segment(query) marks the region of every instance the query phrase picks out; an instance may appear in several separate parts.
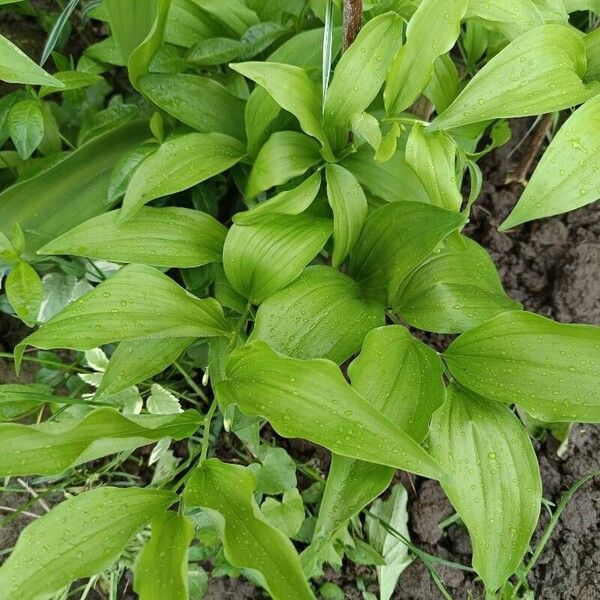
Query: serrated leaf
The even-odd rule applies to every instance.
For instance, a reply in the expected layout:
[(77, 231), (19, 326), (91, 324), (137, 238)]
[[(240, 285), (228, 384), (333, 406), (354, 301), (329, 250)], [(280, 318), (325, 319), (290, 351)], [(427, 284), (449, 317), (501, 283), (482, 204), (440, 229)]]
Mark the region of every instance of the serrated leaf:
[(510, 404), (517, 403), (538, 419), (549, 422), (600, 422), (600, 373), (597, 367), (600, 360), (600, 328), (594, 326), (562, 324), (531, 313), (518, 311), (504, 313), (463, 334), (452, 343), (443, 356), (453, 377), (463, 386), (483, 396)]
[(189, 506), (199, 506), (218, 512), (223, 518), (222, 534), (225, 556), (230, 563), (239, 568), (250, 568), (260, 572), (264, 580), (266, 588), (275, 600), (286, 600), (290, 598), (297, 600), (314, 600), (314, 596), (303, 574), (297, 554), (293, 546), (283, 533), (271, 526), (260, 512), (253, 498), (255, 483), (254, 477), (248, 469), (235, 465), (222, 463), (214, 458), (204, 462), (193, 474), (186, 486), (184, 494), (185, 503)]
[(509, 408), (493, 400), (484, 399), (453, 385), (449, 388), (447, 401), (434, 415), (430, 431), (431, 452), (453, 475), (441, 485), (469, 531), (473, 549), (473, 566), (482, 579), (489, 593), (495, 592), (518, 568), (527, 550), (539, 516), (542, 494), (541, 481), (536, 455), (526, 430)]
[(43, 296), (43, 289), (42, 282), (37, 272), (29, 264), (24, 261), (19, 261), (11, 270), (6, 278), (5, 287), (6, 293), (8, 300), (14, 309), (18, 317), (24, 321), (27, 325), (32, 326), (37, 322), (37, 317), (39, 313)]
[(203, 212), (179, 207), (165, 207), (157, 208), (143, 207), (130, 219), (123, 223), (119, 220), (120, 210), (109, 212), (87, 221), (41, 248), (37, 253), (43, 255), (73, 255), (124, 263), (137, 263), (160, 267), (190, 268), (221, 261), (222, 250), (227, 231), (216, 219)]
[(102, 487), (81, 494), (63, 502), (24, 529), (13, 552), (0, 570), (0, 600), (47, 600), (74, 580), (90, 577), (108, 567), (117, 560), (132, 536), (154, 518), (163, 512), (175, 501), (176, 497), (172, 492), (154, 489), (147, 489)]
[(163, 387), (157, 384), (151, 384), (151, 393), (147, 400), (147, 405), (148, 411), (152, 414), (162, 415), (169, 414), (177, 414), (183, 412), (178, 399), (173, 394)]
[(102, 373), (104, 373), (109, 363), (109, 359), (101, 348), (97, 348), (86, 351), (84, 354), (85, 361), (88, 366), (95, 371)]
[(21, 100), (14, 104), (10, 110), (8, 117), (8, 127), (11, 138), (20, 156), (24, 160), (30, 158), (33, 153), (38, 147), (44, 136), (44, 118), (39, 101), (31, 99), (32, 100)]

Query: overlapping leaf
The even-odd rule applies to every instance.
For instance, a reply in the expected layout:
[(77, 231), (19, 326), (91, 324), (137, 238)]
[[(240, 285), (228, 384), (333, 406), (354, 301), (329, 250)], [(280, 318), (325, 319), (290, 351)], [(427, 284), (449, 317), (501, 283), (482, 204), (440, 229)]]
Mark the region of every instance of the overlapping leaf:
[(0, 67), (0, 80), (12, 83), (17, 83), (33, 85), (43, 85), (52, 86), (56, 88), (62, 88), (63, 84), (59, 81), (47, 73), (9, 40), (3, 36), (0, 36), (0, 54), (2, 57)]

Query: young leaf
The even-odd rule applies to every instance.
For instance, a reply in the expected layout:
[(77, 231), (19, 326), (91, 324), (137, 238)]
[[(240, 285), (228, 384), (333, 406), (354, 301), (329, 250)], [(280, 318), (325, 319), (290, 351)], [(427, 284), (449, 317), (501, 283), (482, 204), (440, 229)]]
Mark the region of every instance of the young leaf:
[(453, 47), (460, 33), (460, 24), (468, 4), (468, 0), (423, 0), (410, 20), (406, 32), (406, 44), (398, 51), (387, 76), (384, 97), (386, 110), (389, 115), (395, 115), (412, 105), (427, 86), (432, 78), (434, 61)]
[(0, 424), (0, 476), (57, 475), (76, 465), (123, 451), (129, 451), (165, 437), (171, 437), (178, 440), (187, 438), (195, 433), (202, 421), (201, 415), (192, 409), (184, 413), (160, 416), (148, 415), (126, 417), (113, 408), (100, 408), (89, 414), (82, 420), (63, 420), (57, 423), (46, 423), (31, 426), (12, 423)]
[(120, 211), (116, 210), (96, 217), (82, 224), (41, 248), (37, 253), (43, 255), (73, 255), (124, 263), (139, 263), (159, 267), (170, 267), (189, 268), (220, 261), (224, 242), (227, 232), (226, 228), (208, 214), (194, 210), (176, 207), (149, 208), (144, 207), (124, 224), (119, 222)]
[(443, 488), (469, 531), (473, 548), (473, 566), (482, 579), (489, 593), (493, 593), (517, 570), (527, 550), (539, 516), (542, 494), (540, 474), (535, 453), (526, 430), (509, 408), (495, 401), (482, 398), (453, 385), (449, 388), (447, 402), (434, 414), (430, 431), (431, 452), (453, 475), (442, 483)]
[(446, 246), (410, 274), (402, 284), (392, 304), (395, 312), (411, 325), (420, 329), (440, 333), (459, 333), (466, 331), (503, 312), (521, 309), (521, 305), (507, 296), (503, 288), (496, 268), (487, 251), (469, 238), (461, 237), (458, 243), (447, 241)]
[(288, 358), (274, 352), (263, 342), (256, 341), (242, 349), (233, 350), (227, 368), (226, 378), (215, 387), (221, 406), (237, 404), (243, 413), (263, 416), (269, 420), (276, 431), (284, 437), (303, 438), (325, 447), (344, 456), (407, 470), (438, 479), (444, 474), (422, 448), (401, 429), (352, 389), (335, 363), (323, 359), (303, 360)]
[(385, 303), (394, 297), (400, 284), (409, 273), (431, 254), (438, 244), (453, 231), (457, 230), (465, 221), (465, 217), (453, 211), (417, 202), (394, 202), (378, 209), (369, 215), (351, 257), (351, 274), (360, 284), (365, 293)]
[(249, 568), (258, 571), (264, 579), (265, 586), (272, 597), (276, 600), (314, 600), (314, 596), (303, 574), (297, 554), (292, 544), (282, 532), (270, 525), (260, 512), (254, 500), (255, 480), (250, 470), (237, 465), (223, 463), (215, 459), (209, 459), (201, 464), (187, 483), (184, 494), (185, 503), (189, 506), (200, 506), (216, 512), (222, 517), (222, 534), (225, 557), (233, 565), (239, 568)]
[(187, 189), (228, 169), (237, 163), (244, 157), (245, 149), (238, 140), (219, 133), (191, 133), (172, 138), (164, 143), (138, 167), (127, 189), (123, 204), (121, 221), (129, 220), (143, 206), (152, 200)]
[(557, 24), (551, 24), (533, 30), (523, 35), (511, 43), (485, 65), (468, 84), (451, 106), (433, 121), (430, 130), (449, 129), (499, 118), (535, 115), (561, 110), (584, 102), (598, 91), (595, 85), (585, 85), (582, 80), (586, 67), (585, 47), (579, 34), (573, 28)]
[(0, 570), (0, 600), (46, 600), (53, 596), (74, 580), (87, 578), (100, 572), (114, 563), (125, 548), (131, 537), (170, 506), (177, 498), (172, 492), (154, 489), (101, 487), (81, 494), (63, 502), (24, 529), (13, 552)]
[(333, 229), (333, 246), (332, 266), (336, 268), (341, 265), (356, 243), (364, 224), (368, 209), (367, 200), (362, 188), (352, 173), (339, 165), (329, 164), (326, 167), (327, 194), (329, 203), (333, 211), (334, 222)]
[(361, 348), (364, 337), (371, 329), (383, 325), (385, 320), (383, 305), (363, 298), (358, 285), (350, 277), (330, 267), (322, 266), (313, 266), (307, 268), (297, 280), (282, 290), (270, 296), (262, 303), (257, 312), (252, 337), (266, 341), (273, 350), (301, 359), (325, 358), (340, 364)]
[(184, 515), (169, 511), (157, 517), (152, 523), (151, 537), (142, 549), (135, 566), (134, 575), (134, 590), (139, 596), (140, 600), (188, 600), (189, 596), (188, 581), (188, 549), (194, 537), (195, 529), (193, 523)]
[(299, 277), (305, 267), (321, 251), (331, 234), (331, 224), (329, 220), (302, 213), (298, 215), (265, 214), (262, 220), (254, 224), (245, 226), (233, 225), (228, 233), (223, 252), (223, 263), (226, 275), (235, 290), (253, 303), (258, 304)]
[(9, 273), (6, 279), (6, 294), (9, 301), (18, 316), (29, 326), (33, 327), (37, 321), (43, 296), (43, 289), (41, 279), (35, 270), (26, 261), (19, 261), (12, 269)]
[(597, 367), (600, 357), (600, 328), (594, 326), (562, 324), (528, 312), (506, 312), (463, 334), (454, 341), (444, 354), (450, 372), (461, 385), (483, 396), (509, 404), (517, 403), (538, 419), (548, 422), (600, 422), (600, 373)]
[(261, 506), (261, 511), (269, 523), (280, 530), (287, 536), (291, 538), (297, 534), (305, 517), (305, 512), (303, 500), (297, 488), (284, 492), (281, 502), (271, 497), (265, 499)]
[(559, 214), (579, 208), (600, 198), (600, 140), (596, 132), (600, 121), (600, 95), (587, 102), (574, 113), (561, 128), (542, 157), (538, 165), (518, 203), (509, 216), (499, 228), (502, 231), (532, 220)]
[(219, 305), (213, 298), (199, 299), (187, 292), (166, 275), (151, 267), (140, 265), (129, 265), (63, 310), (25, 339), (15, 349), (16, 364), (19, 364), (26, 345), (47, 349), (59, 347), (81, 350), (87, 350), (118, 341), (140, 338), (160, 338), (205, 337), (228, 335), (230, 328)]
[(44, 136), (44, 118), (39, 101), (31, 99), (20, 101), (14, 104), (10, 110), (8, 117), (8, 127), (11, 138), (20, 156), (24, 160), (30, 158), (41, 142)]

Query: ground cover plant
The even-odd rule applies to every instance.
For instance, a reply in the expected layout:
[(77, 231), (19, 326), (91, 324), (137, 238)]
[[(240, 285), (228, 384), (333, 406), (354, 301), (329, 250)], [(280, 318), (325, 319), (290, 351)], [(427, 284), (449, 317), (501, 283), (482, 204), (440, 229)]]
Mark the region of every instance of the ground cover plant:
[[(474, 570), (487, 598), (532, 598), (527, 579), (568, 499), (589, 478), (579, 481), (556, 509), (540, 544), (530, 545), (543, 504), (540, 474), (530, 434), (540, 427), (565, 440), (570, 423), (600, 423), (600, 330), (595, 326), (560, 323), (526, 311), (505, 293), (488, 251), (463, 233), (483, 185), (478, 160), (510, 139), (509, 118), (537, 116), (552, 139), (501, 231), (588, 205), (600, 198), (600, 37), (595, 27), (600, 5), (584, 0), (385, 0), (369, 2), (314, 0), (106, 0), (82, 3), (67, 2), (48, 24), (48, 37), (38, 63), (6, 38), (0, 38), (0, 79), (10, 85), (0, 100), (0, 238), (1, 308), (33, 329), (11, 353), (17, 372), (25, 362), (42, 366), (34, 383), (0, 385), (0, 472), (6, 482), (59, 495), (59, 502), (26, 528), (0, 568), (0, 599), (118, 597), (131, 570), (135, 595), (143, 600), (202, 598), (208, 562), (216, 574), (245, 577), (274, 599), (341, 598), (342, 590), (320, 578), (325, 568), (347, 561), (376, 567), (380, 598), (390, 599), (410, 561), (422, 560), (447, 598), (437, 566)], [(439, 481), (472, 541), (473, 565), (451, 564), (412, 545), (406, 529), (406, 491), (396, 476), (398, 470)], [(329, 470), (290, 457), (285, 443), (299, 438), (329, 451)], [(77, 59), (68, 50), (69, 39), (92, 28)], [(0, 1), (2, 9), (31, 15), (34, 3)], [(453, 336), (443, 352), (430, 334)]]

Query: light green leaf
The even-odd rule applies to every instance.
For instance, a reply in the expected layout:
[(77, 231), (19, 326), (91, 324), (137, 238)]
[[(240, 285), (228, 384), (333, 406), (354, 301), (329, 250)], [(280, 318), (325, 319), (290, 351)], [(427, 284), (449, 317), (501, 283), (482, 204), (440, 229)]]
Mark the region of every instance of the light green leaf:
[(222, 528), (222, 533), (225, 557), (234, 566), (253, 569), (261, 573), (268, 591), (275, 600), (314, 600), (314, 596), (303, 574), (297, 554), (292, 544), (283, 533), (269, 524), (259, 510), (254, 500), (255, 478), (249, 470), (236, 465), (223, 463), (215, 459), (208, 459), (193, 474), (186, 486), (184, 494), (185, 503), (189, 506), (199, 506), (218, 512), (224, 521)]
[(431, 452), (451, 473), (452, 477), (441, 484), (468, 530), (473, 547), (473, 566), (482, 579), (489, 593), (495, 592), (518, 568), (527, 550), (539, 516), (542, 495), (541, 482), (536, 455), (526, 430), (509, 408), (497, 402), (479, 397), (453, 385), (449, 388), (447, 402), (434, 414), (430, 432)]
[(453, 231), (457, 230), (466, 221), (463, 216), (453, 211), (417, 202), (394, 202), (378, 209), (369, 215), (355, 248), (351, 257), (351, 274), (360, 284), (365, 293), (385, 303), (394, 297), (401, 283), (409, 273), (431, 254), (438, 244)]
[(107, 260), (122, 263), (138, 263), (160, 267), (171, 267), (188, 268), (221, 261), (222, 250), (227, 232), (226, 228), (208, 214), (194, 210), (176, 207), (149, 208), (144, 207), (125, 223), (119, 223), (120, 211), (116, 210), (96, 217), (82, 224), (46, 245), (37, 252), (42, 255), (72, 255)]
[(322, 266), (313, 266), (307, 268), (297, 280), (282, 290), (270, 296), (262, 303), (257, 312), (252, 337), (267, 342), (272, 349), (295, 358), (305, 359), (326, 358), (340, 364), (360, 349), (364, 337), (371, 329), (383, 325), (385, 320), (383, 305), (363, 298), (358, 285), (348, 276), (330, 267)]
[(474, 18), (479, 20), (486, 26), (498, 31), (511, 41), (523, 34), (544, 24), (544, 18), (531, 0), (469, 0), (465, 18), (469, 19)]
[(44, 136), (44, 118), (39, 101), (31, 99), (20, 101), (14, 104), (10, 110), (8, 117), (8, 127), (11, 138), (19, 154), (22, 159), (28, 159), (38, 147)]
[(26, 261), (19, 261), (11, 270), (8, 275), (5, 282), (7, 298), (14, 309), (18, 317), (31, 327), (35, 325), (41, 306), (43, 295), (43, 288), (41, 280), (36, 271)]
[(448, 241), (446, 246), (408, 276), (401, 286), (392, 304), (395, 311), (409, 324), (420, 329), (440, 333), (462, 333), (503, 312), (521, 309), (521, 305), (507, 296), (503, 288), (496, 268), (487, 251), (469, 238), (461, 237), (457, 243)]
[(159, 146), (156, 142), (150, 141), (141, 145), (125, 155), (117, 162), (112, 170), (110, 184), (108, 191), (108, 201), (112, 204), (116, 203), (125, 194), (131, 180), (137, 168), (146, 158), (155, 153)]
[(502, 224), (499, 229), (503, 231), (529, 221), (574, 210), (597, 200), (600, 196), (600, 139), (597, 133), (597, 127), (600, 123), (600, 96), (596, 96), (581, 107), (568, 119), (555, 136), (540, 161), (518, 203), (509, 216)]
[(600, 373), (597, 367), (600, 360), (600, 328), (594, 326), (561, 324), (528, 312), (506, 312), (463, 334), (453, 342), (444, 354), (450, 372), (460, 384), (483, 396), (510, 404), (517, 403), (538, 419), (549, 422), (600, 422)]
[(81, 89), (95, 84), (99, 82), (103, 81), (102, 77), (93, 73), (81, 71), (64, 71), (53, 74), (53, 77), (62, 83), (64, 86), (57, 91), (56, 86), (45, 86), (41, 87), (38, 94), (39, 98), (43, 98), (48, 95), (53, 93)]
[(333, 245), (332, 266), (336, 268), (340, 266), (356, 243), (364, 224), (367, 214), (368, 207), (365, 195), (360, 185), (352, 173), (343, 167), (330, 163), (326, 167), (327, 195), (329, 203), (332, 207), (334, 220), (333, 233)]
[(304, 520), (305, 513), (303, 500), (297, 488), (293, 488), (292, 490), (284, 492), (281, 502), (271, 497), (265, 499), (261, 506), (261, 511), (269, 523), (283, 532), (288, 537), (293, 537), (299, 530)]
[(208, 14), (203, 12), (192, 0), (172, 0), (165, 31), (165, 41), (171, 44), (187, 48), (191, 47), (201, 39), (207, 39), (222, 36), (226, 33), (225, 28)]
[(565, 25), (551, 24), (533, 30), (523, 35), (511, 43), (492, 59), (479, 71), (449, 108), (436, 118), (430, 126), (431, 130), (448, 129), (499, 118), (535, 115), (556, 111), (583, 103), (599, 90), (594, 86), (586, 86), (582, 81), (586, 68), (585, 45), (576, 30)]
[(289, 131), (281, 131), (273, 134), (261, 148), (253, 165), (247, 184), (245, 195), (248, 199), (252, 199), (262, 192), (275, 186), (283, 184), (296, 177), (303, 175), (307, 170), (321, 161), (318, 143), (311, 138), (301, 133)]
[(12, 83), (16, 83), (34, 85), (47, 85), (62, 88), (63, 84), (59, 81), (47, 73), (16, 46), (6, 38), (0, 35), (0, 80)]
[(588, 81), (593, 80), (597, 81), (600, 80), (600, 30), (596, 29), (583, 36), (583, 41), (586, 49), (587, 67), (584, 80)]
[(294, 281), (299, 277), (305, 267), (321, 250), (331, 234), (331, 224), (329, 220), (303, 213), (298, 215), (265, 214), (262, 220), (254, 224), (245, 226), (233, 225), (228, 233), (223, 252), (223, 263), (226, 275), (234, 289), (255, 304), (259, 304), (265, 299)]
[(415, 102), (431, 80), (436, 59), (451, 49), (459, 36), (461, 20), (467, 8), (468, 0), (423, 0), (410, 20), (406, 32), (406, 44), (398, 51), (387, 76), (384, 97), (386, 110), (389, 115), (397, 115)]
[[(141, 78), (139, 82), (140, 90), (155, 104), (177, 119), (202, 133), (216, 132), (226, 134), (241, 140), (245, 139), (244, 120), (244, 101), (231, 93), (228, 89), (212, 79), (195, 75), (194, 74), (149, 74)], [(172, 95), (174, 89), (178, 90), (176, 96)]]
[(194, 3), (207, 13), (225, 25), (235, 35), (240, 36), (244, 34), (248, 28), (259, 23), (259, 19), (255, 12), (249, 9), (244, 1), (240, 0), (193, 0)]
[(114, 564), (132, 537), (150, 521), (166, 510), (177, 498), (172, 492), (154, 489), (101, 487), (81, 494), (63, 502), (25, 528), (21, 534), (14, 550), (0, 571), (0, 600), (46, 600), (53, 596), (74, 580), (87, 578)]
[(237, 163), (244, 157), (245, 149), (238, 140), (219, 133), (191, 133), (172, 138), (163, 143), (156, 152), (143, 161), (136, 171), (126, 191), (122, 212), (122, 221), (129, 219), (143, 206), (152, 200), (187, 189), (228, 169)]
[(160, 385), (156, 384), (151, 384), (151, 393), (147, 400), (147, 408), (150, 413), (159, 415), (183, 413), (179, 401), (171, 392)]
[(382, 143), (382, 135), (378, 119), (369, 113), (363, 112), (351, 115), (349, 125), (355, 140), (357, 144), (364, 142), (368, 143), (377, 153)]
[(77, 277), (58, 272), (45, 274), (42, 279), (43, 291), (43, 297), (38, 316), (38, 321), (42, 323), (46, 322), (71, 302), (77, 299), (85, 293), (91, 290), (92, 286), (84, 279), (77, 279)]
[(218, 37), (202, 40), (192, 48), (186, 57), (186, 62), (198, 67), (215, 66), (230, 62), (239, 58), (244, 54), (245, 46), (240, 40), (229, 38)]
[(228, 335), (230, 328), (219, 305), (213, 298), (199, 299), (187, 292), (166, 275), (151, 267), (140, 265), (128, 265), (59, 313), (20, 343), (15, 350), (16, 361), (19, 365), (25, 346), (30, 345), (45, 349), (60, 347), (81, 350), (86, 350), (117, 341), (141, 338), (159, 338), (206, 337)]
[(189, 547), (194, 537), (195, 529), (193, 524), (185, 515), (169, 511), (157, 517), (152, 523), (151, 537), (142, 549), (135, 566), (134, 577), (134, 590), (139, 596), (140, 600), (188, 600), (188, 553)]
[(433, 76), (423, 93), (429, 99), (436, 109), (436, 113), (440, 114), (448, 108), (459, 94), (459, 74), (455, 64), (448, 54), (443, 54), (435, 60)]
[(41, 384), (0, 384), (0, 420), (10, 420), (18, 417), (34, 409), (47, 402), (52, 396), (49, 386)]
[(325, 447), (344, 456), (411, 471), (438, 479), (444, 474), (419, 445), (402, 430), (352, 389), (335, 363), (323, 359), (303, 360), (288, 358), (274, 352), (263, 342), (256, 342), (232, 353), (227, 368), (226, 378), (215, 387), (221, 406), (237, 404), (243, 413), (263, 416), (269, 420), (276, 431), (284, 437), (303, 438)]

